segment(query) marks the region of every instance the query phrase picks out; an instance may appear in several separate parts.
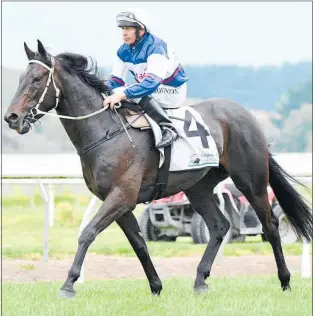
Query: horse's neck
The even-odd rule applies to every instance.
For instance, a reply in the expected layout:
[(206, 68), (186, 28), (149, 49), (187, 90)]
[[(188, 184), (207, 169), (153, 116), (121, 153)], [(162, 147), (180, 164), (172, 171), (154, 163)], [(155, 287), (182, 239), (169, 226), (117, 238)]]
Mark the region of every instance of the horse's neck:
[[(63, 91), (63, 95), (56, 113), (63, 115), (78, 117), (90, 114), (102, 108), (102, 97), (91, 88), (79, 80), (72, 78), (62, 80)], [(61, 119), (61, 122), (65, 129), (74, 146), (77, 150), (81, 150), (89, 145), (93, 142), (105, 136), (108, 130), (112, 129), (112, 121), (107, 110), (96, 115), (86, 119), (78, 120)]]

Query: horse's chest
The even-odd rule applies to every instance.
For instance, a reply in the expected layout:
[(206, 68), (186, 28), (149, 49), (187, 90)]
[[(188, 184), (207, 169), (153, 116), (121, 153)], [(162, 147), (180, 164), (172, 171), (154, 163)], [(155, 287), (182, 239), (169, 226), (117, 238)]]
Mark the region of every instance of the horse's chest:
[(111, 178), (105, 166), (99, 166), (96, 164), (89, 164), (85, 162), (82, 162), (82, 169), (85, 182), (89, 190), (98, 197), (102, 200), (106, 197), (110, 189), (111, 185)]

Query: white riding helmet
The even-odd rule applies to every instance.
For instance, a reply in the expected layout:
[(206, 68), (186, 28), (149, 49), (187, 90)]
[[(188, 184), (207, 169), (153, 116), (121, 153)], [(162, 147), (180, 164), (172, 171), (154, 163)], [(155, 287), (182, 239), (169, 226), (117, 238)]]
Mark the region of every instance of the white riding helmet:
[(141, 28), (145, 30), (145, 32), (150, 32), (150, 20), (149, 16), (147, 12), (141, 9), (128, 9), (130, 10), (123, 11), (117, 14), (116, 18), (117, 26), (120, 27), (125, 27), (127, 26), (132, 27)]

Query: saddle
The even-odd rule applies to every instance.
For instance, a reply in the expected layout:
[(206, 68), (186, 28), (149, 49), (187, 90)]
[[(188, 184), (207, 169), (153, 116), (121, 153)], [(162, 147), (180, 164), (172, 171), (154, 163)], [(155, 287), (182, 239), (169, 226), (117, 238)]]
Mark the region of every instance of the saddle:
[[(207, 126), (200, 113), (191, 106), (184, 106), (179, 108), (166, 110), (167, 115), (172, 121), (179, 136), (171, 145), (160, 148), (156, 147), (159, 151), (160, 156), (154, 198), (152, 199), (158, 199), (166, 189), (168, 176), (169, 172), (184, 171), (205, 168), (209, 168), (219, 166), (219, 153), (214, 139), (211, 134), (209, 126)], [(154, 119), (144, 112), (140, 105), (124, 100), (122, 103), (123, 107), (118, 112), (124, 116), (128, 124), (127, 128), (133, 127), (142, 130), (151, 129), (154, 136), (155, 145), (162, 139), (162, 131), (158, 123)]]
[(137, 128), (142, 130), (145, 129), (151, 129), (151, 127), (146, 117), (143, 113), (136, 111), (127, 109), (124, 113), (125, 118), (130, 125), (134, 128)]

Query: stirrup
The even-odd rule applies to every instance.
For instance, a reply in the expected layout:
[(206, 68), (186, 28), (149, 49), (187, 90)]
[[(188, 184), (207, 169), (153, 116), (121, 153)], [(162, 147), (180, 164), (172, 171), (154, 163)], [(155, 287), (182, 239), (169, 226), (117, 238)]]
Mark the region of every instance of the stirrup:
[(172, 129), (168, 127), (164, 127), (162, 131), (162, 137), (163, 135), (163, 131), (168, 130), (170, 134), (172, 136), (167, 138), (169, 139), (164, 139), (163, 136), (161, 140), (156, 146), (156, 148), (162, 148), (172, 144), (178, 137), (178, 136), (177, 132)]

